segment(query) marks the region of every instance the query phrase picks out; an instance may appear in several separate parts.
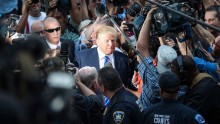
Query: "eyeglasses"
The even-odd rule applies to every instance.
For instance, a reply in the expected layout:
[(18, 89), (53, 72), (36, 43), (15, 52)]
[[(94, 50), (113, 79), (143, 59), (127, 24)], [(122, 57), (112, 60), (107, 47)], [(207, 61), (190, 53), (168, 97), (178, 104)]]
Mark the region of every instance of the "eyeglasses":
[(61, 27), (61, 26), (54, 29), (51, 29), (43, 30), (49, 33), (53, 33), (55, 30), (56, 32), (60, 31)]

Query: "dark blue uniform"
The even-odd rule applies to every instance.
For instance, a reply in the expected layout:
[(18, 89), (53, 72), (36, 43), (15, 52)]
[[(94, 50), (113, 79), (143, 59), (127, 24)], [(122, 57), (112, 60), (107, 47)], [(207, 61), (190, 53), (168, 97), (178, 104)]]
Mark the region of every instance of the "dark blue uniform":
[(172, 99), (162, 99), (162, 101), (161, 102), (150, 107), (143, 111), (142, 122), (141, 124), (202, 124), (206, 123), (203, 117), (194, 110), (180, 103), (176, 100)]
[(88, 96), (82, 95), (81, 91), (75, 90), (73, 91), (74, 105), (75, 106), (73, 106), (77, 111), (83, 124), (103, 124), (103, 118), (102, 114), (103, 110), (102, 107), (103, 107), (101, 102), (97, 95), (92, 95)]
[(138, 105), (136, 104), (137, 98), (135, 95), (130, 92), (126, 90), (124, 89), (126, 88), (122, 88), (114, 94), (110, 101), (110, 103), (108, 107), (106, 109), (104, 113), (104, 124), (137, 124), (138, 122), (138, 118), (140, 115), (140, 111)]

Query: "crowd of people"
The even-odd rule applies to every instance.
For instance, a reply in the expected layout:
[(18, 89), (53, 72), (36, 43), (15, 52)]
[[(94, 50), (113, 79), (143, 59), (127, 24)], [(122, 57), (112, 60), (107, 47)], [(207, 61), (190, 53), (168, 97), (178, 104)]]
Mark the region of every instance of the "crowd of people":
[[(5, 124), (124, 124), (220, 124), (220, 32), (210, 27), (206, 27), (199, 23), (182, 18), (178, 20), (179, 28), (171, 27), (165, 33), (157, 30), (164, 28), (169, 22), (169, 26), (174, 26), (174, 22), (164, 19), (162, 25), (160, 18), (156, 16), (160, 7), (143, 0), (28, 0), (0, 0), (0, 116), (0, 123)], [(208, 25), (220, 28), (220, 4), (219, 0), (211, 1), (203, 0), (199, 1), (189, 0), (180, 1), (176, 0), (167, 1), (161, 0), (155, 0), (159, 3), (166, 5), (171, 3), (186, 2), (187, 6), (181, 6), (187, 11), (193, 8), (194, 16)], [(118, 28), (112, 21), (109, 16), (117, 22)], [(127, 37), (120, 33), (117, 28), (124, 32)], [(186, 22), (188, 26), (181, 26), (182, 22)], [(160, 23), (162, 28), (157, 28)]]

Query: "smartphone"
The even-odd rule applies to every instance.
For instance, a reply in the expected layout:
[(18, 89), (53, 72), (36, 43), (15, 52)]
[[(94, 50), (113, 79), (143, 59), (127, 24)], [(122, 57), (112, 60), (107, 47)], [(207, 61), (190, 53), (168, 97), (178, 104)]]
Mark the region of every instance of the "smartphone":
[(132, 31), (133, 33), (133, 30), (134, 24), (130, 23), (123, 23), (123, 25), (127, 25), (128, 29), (128, 30), (125, 31)]

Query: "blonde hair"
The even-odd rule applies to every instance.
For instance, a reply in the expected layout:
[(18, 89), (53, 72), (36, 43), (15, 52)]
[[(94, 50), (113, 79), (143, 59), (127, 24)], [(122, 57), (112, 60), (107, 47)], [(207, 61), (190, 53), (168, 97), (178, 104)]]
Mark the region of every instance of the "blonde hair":
[(116, 29), (110, 26), (103, 26), (97, 30), (96, 33), (96, 38), (98, 38), (100, 34), (107, 34), (107, 33), (115, 36), (117, 40), (117, 33)]

